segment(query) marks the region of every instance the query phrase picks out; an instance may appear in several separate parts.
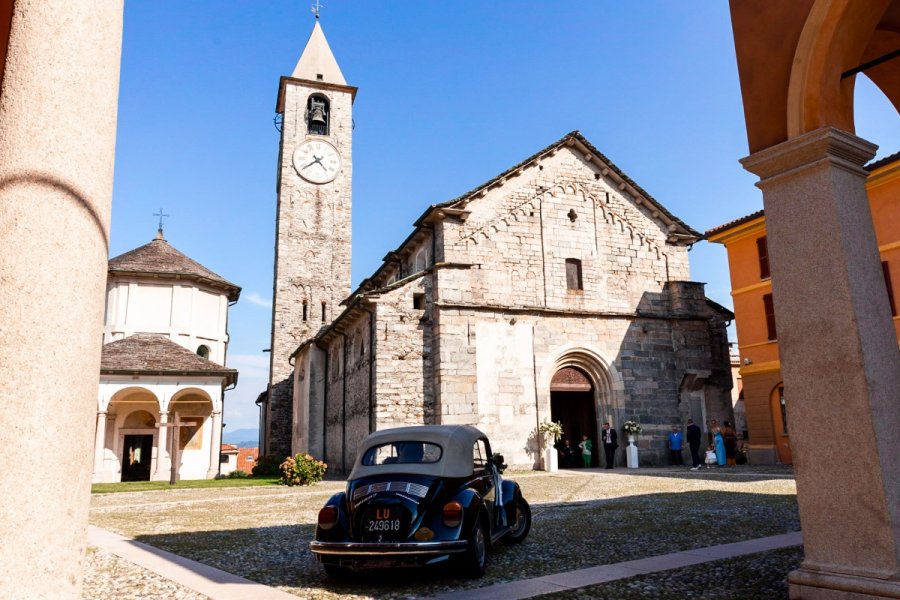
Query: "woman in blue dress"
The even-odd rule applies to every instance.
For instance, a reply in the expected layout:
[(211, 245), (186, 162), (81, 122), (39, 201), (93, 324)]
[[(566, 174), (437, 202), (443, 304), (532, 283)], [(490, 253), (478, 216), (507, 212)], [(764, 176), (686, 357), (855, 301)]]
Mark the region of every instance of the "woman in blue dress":
[(719, 466), (725, 466), (727, 458), (723, 435), (721, 430), (717, 425), (716, 421), (712, 421), (712, 428), (714, 439), (714, 443), (717, 460)]

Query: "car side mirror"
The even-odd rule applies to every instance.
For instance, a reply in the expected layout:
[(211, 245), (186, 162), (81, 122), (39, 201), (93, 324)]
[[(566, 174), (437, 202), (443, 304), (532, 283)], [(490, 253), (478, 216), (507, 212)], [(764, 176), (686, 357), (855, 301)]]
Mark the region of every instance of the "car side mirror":
[(508, 465), (504, 463), (504, 458), (502, 454), (498, 453), (494, 453), (491, 458), (492, 463), (495, 465), (499, 473), (502, 474)]

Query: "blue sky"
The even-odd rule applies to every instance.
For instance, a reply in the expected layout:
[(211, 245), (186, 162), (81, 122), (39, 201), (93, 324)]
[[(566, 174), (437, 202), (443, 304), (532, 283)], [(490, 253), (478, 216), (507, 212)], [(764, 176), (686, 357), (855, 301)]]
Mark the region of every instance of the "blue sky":
[[(326, 0), (320, 14), (324, 31), (348, 83), (360, 88), (354, 106), (353, 285), (374, 271), (382, 258), (410, 233), (412, 223), (427, 206), (461, 195), (576, 128), (667, 209), (701, 232), (763, 207), (761, 196), (737, 161), (748, 153), (727, 2), (614, 2), (506, 0), (493, 2)], [(178, 1), (126, 2), (111, 236), (112, 257), (152, 240), (160, 206), (169, 214), (164, 229), (170, 244), (244, 289), (240, 301), (229, 313), (229, 365), (240, 370), (239, 386), (226, 394), (226, 431), (258, 425), (254, 399), (266, 386), (271, 315), (278, 137), (273, 121), (279, 76), (291, 74), (314, 24), (308, 1)], [(857, 133), (881, 145), (879, 157), (900, 150), (900, 127), (894, 109), (866, 79), (857, 82)], [(703, 242), (691, 250), (692, 279), (707, 282), (707, 295), (731, 307), (725, 248)]]

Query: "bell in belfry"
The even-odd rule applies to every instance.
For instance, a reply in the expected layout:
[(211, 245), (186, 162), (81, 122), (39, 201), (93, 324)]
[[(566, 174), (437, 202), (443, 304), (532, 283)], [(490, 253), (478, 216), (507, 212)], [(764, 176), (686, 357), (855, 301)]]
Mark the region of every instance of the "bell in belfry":
[(313, 101), (309, 111), (309, 121), (311, 125), (324, 125), (327, 123), (324, 103)]

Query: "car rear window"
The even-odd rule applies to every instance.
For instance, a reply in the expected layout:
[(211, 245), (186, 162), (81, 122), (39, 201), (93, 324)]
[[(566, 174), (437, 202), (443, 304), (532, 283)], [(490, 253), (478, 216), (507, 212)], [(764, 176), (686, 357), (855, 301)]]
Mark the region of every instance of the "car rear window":
[(442, 453), (441, 447), (433, 443), (414, 441), (403, 441), (401, 442), (392, 442), (373, 447), (366, 451), (362, 460), (363, 466), (372, 466), (392, 464), (424, 464), (435, 463), (440, 460)]

